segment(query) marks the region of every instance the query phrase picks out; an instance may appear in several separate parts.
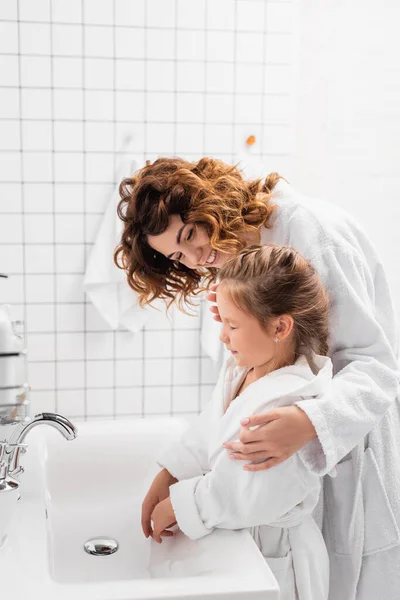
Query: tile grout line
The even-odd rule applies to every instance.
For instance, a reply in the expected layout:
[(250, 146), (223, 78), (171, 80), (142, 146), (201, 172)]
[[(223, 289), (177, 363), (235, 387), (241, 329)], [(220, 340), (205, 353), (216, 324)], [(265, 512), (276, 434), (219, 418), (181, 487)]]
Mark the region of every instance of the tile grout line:
[(53, 344), (54, 358), (53, 372), (54, 380), (54, 409), (57, 414), (58, 410), (58, 361), (57, 363), (58, 351), (57, 345), (58, 339), (58, 329), (57, 322), (58, 318), (57, 305), (57, 278), (56, 239), (56, 211), (55, 188), (55, 181), (56, 177), (55, 168), (55, 130), (54, 107), (54, 68), (53, 45), (52, 8), (52, 4), (50, 1), (49, 6), (49, 15), (50, 23), (49, 27), (50, 37), (50, 105), (51, 127), (51, 165), (52, 179), (51, 183), (52, 197), (52, 214), (53, 236), (52, 249), (53, 255), (54, 277), (53, 285), (54, 299), (53, 303), (54, 307), (53, 315), (54, 321), (54, 346)]
[[(26, 236), (24, 215), (25, 207), (24, 165), (23, 148), (23, 135), (22, 124), (19, 124), (20, 157), (21, 189), (21, 219), (22, 241), (24, 241)], [(28, 345), (27, 306), (26, 271), (26, 250), (24, 243), (22, 245), (22, 265), (23, 275), (22, 279), (23, 307), (23, 330), (25, 349)], [(17, 0), (17, 16), (18, 60), (18, 83), (19, 113), (21, 116), (22, 106), (22, 86), (21, 63), (21, 53), (20, 55), (21, 41), (20, 12), (20, 0)], [(26, 376), (29, 383), (29, 370), (28, 355), (25, 353), (24, 362), (24, 367)], [(26, 412), (30, 414), (30, 399), (28, 394), (28, 407)]]
[[(112, 0), (113, 23), (112, 24), (113, 66), (113, 100), (112, 104), (113, 108), (113, 143), (114, 149), (113, 164), (113, 168), (115, 180), (115, 186), (118, 185), (117, 176), (118, 176), (117, 169), (117, 161), (116, 157), (117, 143), (116, 118), (117, 111), (116, 108), (116, 99), (117, 95), (116, 86), (116, 5), (115, 0)], [(117, 407), (116, 388), (117, 384), (116, 377), (117, 368), (116, 363), (116, 344), (117, 334), (115, 328), (112, 331), (113, 346), (112, 359), (112, 366), (113, 386), (112, 395), (113, 417), (114, 421), (116, 418)], [(112, 196), (114, 195), (115, 191), (113, 191)]]
[[(261, 106), (261, 123), (264, 124), (266, 115), (265, 114), (265, 100), (267, 96), (266, 88), (267, 88), (266, 68), (267, 64), (267, 45), (268, 41), (266, 28), (268, 20), (268, 3), (264, 3), (264, 17), (263, 40), (262, 50), (263, 54), (262, 61), (263, 66), (262, 81)], [(264, 158), (268, 156), (268, 152), (262, 152), (266, 149), (264, 147), (265, 129), (263, 125), (261, 129), (259, 151), (258, 155), (261, 156), (262, 163)]]
[[(84, 274), (86, 271), (87, 258), (86, 253), (86, 234), (87, 190), (87, 182), (86, 139), (86, 132), (85, 123), (83, 123), (82, 134), (83, 163), (82, 167), (83, 171), (82, 175), (83, 183), (83, 236), (85, 248), (84, 249)], [(83, 397), (84, 405), (84, 419), (86, 422), (88, 415), (88, 400), (87, 387), (88, 375), (87, 368), (88, 364), (87, 359), (87, 314), (88, 300), (84, 292), (83, 305), (83, 345), (84, 367), (83, 371), (84, 387), (84, 393)], [(84, 120), (86, 116), (86, 66), (84, 61), (82, 61), (82, 80), (81, 84), (82, 100), (82, 115)], [(81, 20), (82, 50), (84, 51), (86, 42), (85, 29), (84, 4), (86, 0), (81, 0)]]
[[(147, 87), (148, 71), (147, 48), (147, 22), (148, 18), (147, 9), (148, 4), (144, 1), (144, 20), (143, 29), (144, 33), (143, 38), (144, 68), (144, 88), (143, 92), (144, 98), (143, 129), (144, 129), (143, 152), (143, 163), (146, 164), (147, 156), (147, 137), (148, 131), (147, 127), (148, 123), (147, 104)], [(141, 409), (141, 415), (143, 419), (146, 415), (146, 370), (145, 366), (146, 348), (146, 334), (147, 328), (145, 323), (142, 329), (142, 386)]]
[[(204, 65), (203, 98), (204, 105), (203, 106), (203, 135), (202, 142), (203, 146), (202, 149), (203, 157), (205, 154), (206, 145), (207, 117), (207, 106), (208, 92), (207, 88), (208, 74), (208, 30), (207, 26), (208, 22), (209, 6), (209, 0), (205, 0), (204, 7), (204, 26), (205, 48)], [(199, 384), (197, 394), (197, 410), (200, 415), (202, 408), (202, 344), (201, 342), (202, 334), (203, 316), (204, 302), (208, 302), (204, 298), (201, 302), (199, 309), (199, 314), (200, 324), (198, 334), (198, 353), (199, 357), (198, 362), (198, 378)]]
[[(178, 50), (177, 46), (178, 36), (178, 28), (177, 24), (178, 20), (178, 7), (177, 0), (174, 0), (173, 4), (174, 16), (174, 24), (173, 31), (174, 35), (173, 68), (174, 66), (173, 75), (174, 80), (173, 103), (173, 151), (173, 155), (177, 156), (177, 87), (178, 73), (177, 75), (178, 63), (177, 56)], [(175, 313), (176, 311), (174, 306), (170, 314), (171, 316), (170, 350), (171, 363), (170, 361), (170, 375), (171, 383), (169, 387), (169, 414), (173, 416), (173, 405), (174, 401), (172, 389), (174, 384), (174, 349)]]

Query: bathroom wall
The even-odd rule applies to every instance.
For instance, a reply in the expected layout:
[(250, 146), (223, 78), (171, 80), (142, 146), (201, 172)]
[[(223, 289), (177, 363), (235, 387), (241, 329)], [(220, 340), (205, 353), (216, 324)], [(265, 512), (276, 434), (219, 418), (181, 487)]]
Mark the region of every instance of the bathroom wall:
[(83, 294), (82, 283), (86, 264), (104, 210), (115, 185), (122, 158), (132, 158), (140, 165), (159, 156), (177, 154), (194, 160), (206, 154), (231, 162), (242, 152), (247, 135), (256, 135), (255, 158), (262, 160), (266, 172), (277, 170), (291, 179), (293, 173), (295, 84), (293, 62), (297, 2), (267, 0), (18, 0), (0, 3), (0, 271), (9, 273), (8, 290), (0, 301), (12, 303), (13, 317), (26, 320), (32, 411), (54, 410), (76, 419), (172, 414), (195, 415), (209, 397), (216, 374), (211, 361), (202, 351), (199, 336), (200, 319), (174, 313), (172, 323), (160, 314), (152, 318), (142, 332), (112, 331)]
[(348, 210), (366, 230), (377, 248), (387, 271), (398, 315), (400, 316), (400, 271), (398, 261), (400, 254), (400, 177), (399, 162), (400, 124), (400, 40), (398, 29), (400, 18), (400, 6), (396, 0), (377, 2), (373, 0), (329, 0), (323, 3), (312, 0), (302, 0), (297, 29), (300, 51), (297, 55), (295, 70), (297, 74), (297, 108), (293, 180), (296, 186), (304, 192), (326, 197)]

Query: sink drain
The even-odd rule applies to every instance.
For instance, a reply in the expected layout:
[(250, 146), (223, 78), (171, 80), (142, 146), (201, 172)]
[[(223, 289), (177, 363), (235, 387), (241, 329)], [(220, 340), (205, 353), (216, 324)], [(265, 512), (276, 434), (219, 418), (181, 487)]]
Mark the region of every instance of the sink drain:
[(94, 538), (85, 542), (84, 549), (88, 554), (96, 556), (106, 556), (110, 555), (114, 553), (118, 550), (119, 546), (117, 541), (112, 539), (106, 538)]

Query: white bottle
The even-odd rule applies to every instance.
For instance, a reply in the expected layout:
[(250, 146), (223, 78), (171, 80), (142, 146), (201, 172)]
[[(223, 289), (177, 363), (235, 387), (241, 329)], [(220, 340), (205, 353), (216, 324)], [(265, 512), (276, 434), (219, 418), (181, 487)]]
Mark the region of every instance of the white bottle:
[(8, 305), (0, 305), (0, 356), (4, 355), (19, 354), (23, 349), (23, 342), (22, 337), (15, 334), (12, 321), (10, 315)]
[(2, 294), (1, 292), (7, 284), (7, 280), (8, 276), (0, 273), (0, 285), (1, 283), (0, 292), (0, 357), (4, 355), (17, 354), (23, 351), (23, 340), (22, 336), (15, 334), (14, 327), (10, 314), (10, 306), (7, 304), (1, 304)]
[[(19, 389), (26, 384), (26, 354), (24, 348), (24, 340), (17, 330), (20, 322), (13, 322), (10, 315), (9, 305), (4, 304), (0, 304), (0, 410), (0, 418), (4, 416), (3, 412), (8, 410), (6, 405), (15, 405), (17, 397), (20, 393)], [(7, 282), (7, 276), (0, 274), (0, 280), (1, 288), (4, 288)], [(1, 293), (0, 298), (5, 296)]]

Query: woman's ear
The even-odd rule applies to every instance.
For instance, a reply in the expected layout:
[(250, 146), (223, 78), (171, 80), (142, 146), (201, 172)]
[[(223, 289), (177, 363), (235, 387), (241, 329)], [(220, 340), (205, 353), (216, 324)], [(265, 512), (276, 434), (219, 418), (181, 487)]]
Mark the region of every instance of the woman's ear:
[(289, 315), (284, 314), (277, 318), (275, 330), (275, 335), (279, 341), (284, 341), (291, 334), (293, 330), (294, 322), (293, 318)]

